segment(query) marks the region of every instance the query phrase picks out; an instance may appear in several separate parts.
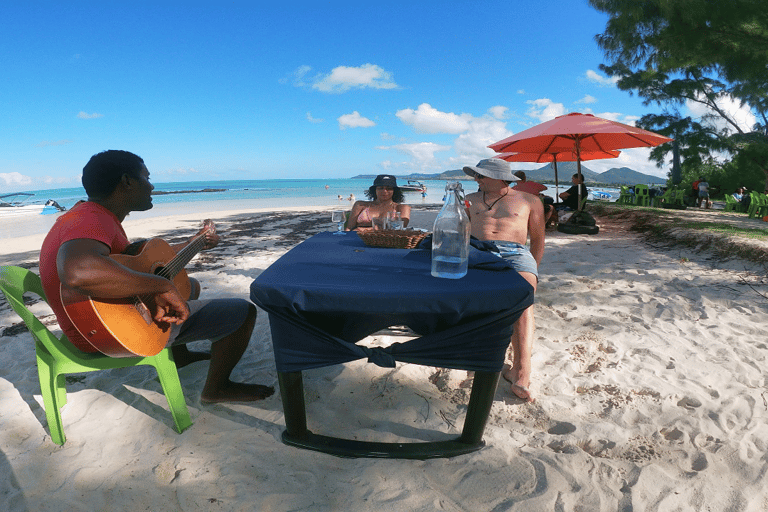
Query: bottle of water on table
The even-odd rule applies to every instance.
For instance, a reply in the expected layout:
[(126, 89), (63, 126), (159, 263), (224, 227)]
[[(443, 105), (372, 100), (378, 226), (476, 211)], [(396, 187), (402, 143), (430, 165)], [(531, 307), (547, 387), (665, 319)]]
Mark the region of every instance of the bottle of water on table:
[(460, 182), (451, 182), (446, 185), (445, 203), (435, 219), (433, 229), (431, 274), (436, 277), (458, 279), (466, 275), (468, 264), (470, 229), (470, 222), (462, 203), (463, 191)]
[(401, 213), (396, 211), (388, 211), (389, 229), (392, 230), (399, 230), (403, 229), (403, 221), (401, 217)]

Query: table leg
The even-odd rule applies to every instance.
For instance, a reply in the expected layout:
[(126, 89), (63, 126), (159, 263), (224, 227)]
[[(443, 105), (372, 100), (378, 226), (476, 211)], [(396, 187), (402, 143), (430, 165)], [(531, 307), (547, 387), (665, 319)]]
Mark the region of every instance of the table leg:
[(432, 442), (398, 443), (389, 443), (357, 441), (316, 434), (307, 429), (306, 414), (301, 372), (278, 372), (278, 377), (286, 424), (286, 429), (282, 435), (283, 442), (289, 445), (322, 452), (343, 457), (365, 457), (415, 459), (423, 460), (439, 457), (451, 457), (468, 453), (478, 450), (484, 446), (482, 437), (492, 404), (500, 373), (475, 371), (465, 422), (461, 436), (452, 440)]
[(482, 437), (484, 430), (492, 405), (495, 392), (500, 376), (500, 372), (495, 372), (475, 371), (469, 404), (461, 437), (459, 439), (460, 442), (471, 445), (477, 445), (482, 443)]
[(304, 438), (308, 433), (307, 426), (303, 386), (302, 371), (297, 372), (278, 372), (278, 378), (286, 425), (286, 434), (294, 438)]

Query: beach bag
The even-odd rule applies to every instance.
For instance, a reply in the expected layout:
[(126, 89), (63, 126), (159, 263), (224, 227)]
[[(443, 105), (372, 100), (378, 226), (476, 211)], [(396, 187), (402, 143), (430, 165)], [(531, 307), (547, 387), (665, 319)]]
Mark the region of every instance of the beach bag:
[(593, 216), (586, 211), (582, 210), (583, 211), (575, 212), (568, 221), (568, 222), (576, 224), (582, 226), (595, 226), (596, 222)]
[(584, 210), (579, 212), (575, 212), (570, 217), (567, 222), (558, 224), (557, 231), (568, 234), (589, 234), (591, 235), (599, 233), (599, 229), (593, 216)]

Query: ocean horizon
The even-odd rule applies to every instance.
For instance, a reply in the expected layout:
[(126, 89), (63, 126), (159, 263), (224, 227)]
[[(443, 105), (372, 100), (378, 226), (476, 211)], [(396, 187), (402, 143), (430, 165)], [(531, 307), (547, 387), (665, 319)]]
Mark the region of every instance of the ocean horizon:
[[(347, 178), (345, 179), (288, 179), (266, 180), (226, 180), (154, 183), (153, 204), (158, 205), (172, 203), (204, 202), (223, 203), (232, 202), (224, 209), (256, 208), (277, 206), (286, 207), (307, 205), (312, 206), (331, 206), (339, 203), (339, 196), (346, 202), (352, 193), (356, 199), (366, 199), (364, 194), (371, 183), (370, 179)], [(33, 203), (41, 203), (51, 199), (69, 210), (77, 201), (86, 199), (87, 195), (83, 187), (74, 187), (23, 191), (33, 194), (26, 202)], [(405, 204), (439, 203), (443, 201), (446, 180), (421, 180), (427, 187), (426, 197), (414, 192), (405, 193)], [(466, 194), (475, 190), (477, 186), (473, 180), (460, 180)], [(544, 194), (553, 198), (556, 194), (554, 185), (549, 185)], [(613, 189), (599, 188), (601, 190), (617, 195), (617, 191)], [(265, 201), (269, 204), (253, 204), (252, 201)], [(560, 184), (559, 190), (564, 192), (568, 187)]]
[[(366, 199), (365, 192), (372, 183), (369, 179), (347, 179), (226, 180), (154, 183), (153, 208), (145, 212), (133, 212), (132, 218), (145, 218), (197, 212), (203, 213), (234, 210), (297, 207), (337, 207), (346, 211), (352, 207), (351, 194), (357, 200)], [(23, 224), (19, 223), (20, 217), (0, 219), (0, 237), (5, 238), (48, 232), (58, 214), (23, 216)], [(87, 199), (86, 191), (81, 187), (24, 191), (35, 195), (27, 198), (28, 203), (43, 203), (50, 199), (69, 210), (77, 201)], [(411, 205), (442, 204), (447, 180), (422, 180), (427, 188), (426, 196), (415, 192), (404, 193), (404, 202)], [(466, 194), (478, 189), (474, 180), (460, 180)], [(544, 194), (551, 197), (556, 195), (555, 187), (550, 184)], [(599, 189), (612, 194), (614, 201), (619, 192), (612, 189)], [(560, 185), (559, 192), (565, 191), (567, 187)]]

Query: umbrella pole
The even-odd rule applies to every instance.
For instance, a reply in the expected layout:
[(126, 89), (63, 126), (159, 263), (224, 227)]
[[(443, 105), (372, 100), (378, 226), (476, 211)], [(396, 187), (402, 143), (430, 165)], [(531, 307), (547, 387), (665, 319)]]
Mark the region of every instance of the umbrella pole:
[(555, 203), (559, 203), (559, 185), (558, 176), (557, 161), (556, 154), (553, 154), (553, 165), (555, 176), (556, 194), (555, 199)]
[(578, 197), (578, 203), (577, 212), (582, 211), (582, 188), (583, 178), (581, 170), (580, 145), (580, 141), (577, 137), (575, 141), (575, 145), (577, 160), (577, 172), (580, 183), (577, 185)]

